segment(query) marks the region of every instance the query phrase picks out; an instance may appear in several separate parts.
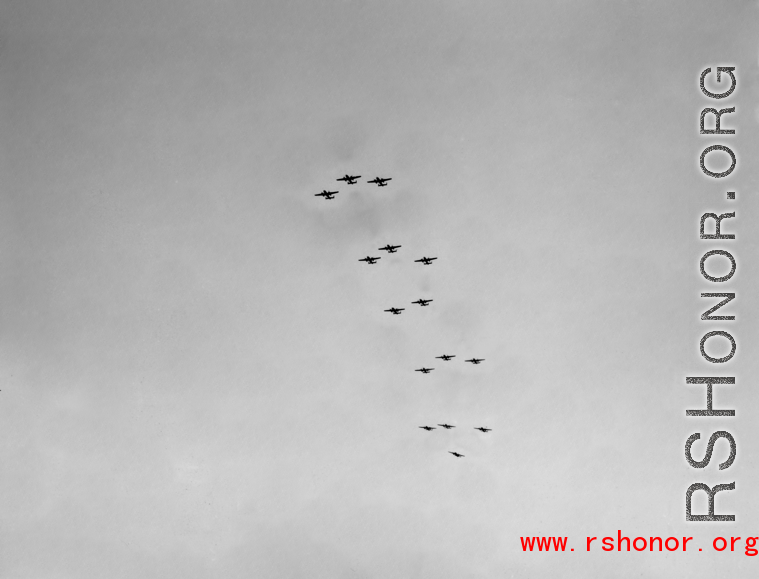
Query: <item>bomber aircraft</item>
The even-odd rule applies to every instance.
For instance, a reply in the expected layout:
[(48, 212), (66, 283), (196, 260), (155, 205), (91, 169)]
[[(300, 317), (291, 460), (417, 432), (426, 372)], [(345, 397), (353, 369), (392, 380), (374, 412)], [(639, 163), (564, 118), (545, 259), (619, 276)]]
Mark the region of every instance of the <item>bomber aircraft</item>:
[(492, 429), (481, 427), (476, 427), (474, 428), (481, 431), (484, 433), (486, 433), (492, 430)]
[(328, 200), (334, 199), (334, 195), (338, 194), (340, 192), (336, 191), (330, 191), (324, 190), (320, 193), (315, 194), (315, 196), (321, 196)]
[(358, 175), (360, 176), (351, 176), (347, 174), (343, 177), (336, 180), (338, 181), (344, 181), (348, 184), (354, 184), (358, 181), (356, 180), (362, 176)]
[(473, 359), (465, 360), (465, 362), (469, 362), (476, 365), (485, 360), (483, 359), (471, 358)]
[(398, 248), (403, 247), (400, 245), (392, 245), (388, 244), (385, 246), (377, 249), (386, 251), (389, 253), (396, 253)]
[(369, 264), (375, 264), (377, 260), (381, 259), (381, 257), (372, 257), (368, 256), (364, 258), (357, 261), (361, 261), (366, 262)]
[(392, 308), (383, 311), (387, 312), (390, 312), (396, 315), (400, 315), (401, 313), (405, 308), (399, 308), (391, 307)]
[(439, 424), (437, 425), (447, 429), (455, 428), (455, 426), (446, 424)]
[(414, 261), (416, 262), (420, 262), (424, 264), (424, 265), (428, 265), (432, 263), (432, 261), (437, 259), (437, 257), (427, 258), (429, 257), (423, 257), (420, 259)]
[(458, 452), (451, 451), (447, 451), (451, 454), (458, 458), (464, 457), (465, 455), (457, 453)]
[(420, 299), (418, 300), (410, 303), (414, 304), (418, 304), (421, 306), (428, 306), (430, 302), (434, 301), (431, 299)]
[(387, 181), (392, 180), (391, 178), (385, 178), (375, 177), (375, 179), (366, 182), (376, 184), (380, 187), (383, 187), (387, 185)]
[(421, 373), (427, 374), (431, 372), (435, 368), (430, 368), (422, 367), (421, 369), (417, 369), (414, 371), (423, 372)]
[(430, 431), (434, 429), (435, 429), (435, 427), (425, 426), (419, 426), (420, 429), (424, 429), (429, 432)]
[(445, 355), (444, 353), (444, 355), (436, 357), (436, 358), (441, 359), (445, 361), (450, 361), (456, 355)]

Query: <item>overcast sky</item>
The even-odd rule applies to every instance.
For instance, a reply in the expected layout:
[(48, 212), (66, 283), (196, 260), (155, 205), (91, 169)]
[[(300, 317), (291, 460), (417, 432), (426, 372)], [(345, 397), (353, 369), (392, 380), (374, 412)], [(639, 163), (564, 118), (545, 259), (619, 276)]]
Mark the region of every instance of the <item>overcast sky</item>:
[[(713, 536), (759, 536), (759, 393), (757, 389), (759, 203), (757, 199), (757, 2), (403, 1), (7, 1), (0, 9), (0, 489), (0, 576), (11, 578), (346, 578), (754, 576), (758, 558), (710, 549)], [(618, 528), (627, 536), (695, 536), (690, 553), (585, 553), (585, 537), (615, 535)], [(735, 483), (736, 492), (717, 494), (717, 513), (736, 513), (737, 523), (685, 523), (684, 494), (691, 482)], [(686, 437), (702, 432), (693, 452), (698, 459), (711, 432), (727, 428), (739, 443), (732, 468), (716, 470), (728, 453), (723, 439), (705, 471), (690, 468), (682, 455)], [(737, 408), (736, 419), (685, 419), (684, 409), (704, 407), (705, 388), (685, 385), (686, 375), (736, 375), (737, 385), (715, 387), (715, 408)], [(727, 179), (707, 179), (698, 169), (699, 152), (712, 143), (729, 143), (738, 153), (738, 169)], [(715, 247), (735, 251), (739, 270), (727, 284), (708, 284), (697, 271), (701, 254)], [(736, 65), (739, 89), (725, 102), (706, 99), (697, 86), (702, 69)], [(739, 343), (735, 358), (717, 368), (699, 356), (699, 338), (712, 329), (730, 330)], [(699, 216), (706, 211), (738, 213), (723, 229), (738, 234), (735, 243), (698, 240)], [(715, 138), (698, 135), (699, 110), (708, 106), (737, 106), (722, 124), (738, 135)], [(698, 316), (714, 303), (699, 292), (736, 291), (735, 322), (702, 322)], [(520, 535), (567, 535), (575, 553), (522, 553)], [(355, 186), (335, 181), (345, 172), (363, 176)], [(365, 183), (374, 176), (393, 177), (384, 189)], [(313, 196), (324, 188), (340, 191), (332, 202)], [(403, 245), (393, 256), (376, 250), (387, 243)], [(357, 261), (367, 255), (383, 257), (373, 267)], [(438, 256), (432, 266), (413, 263), (421, 256)], [(429, 308), (410, 304), (418, 298), (434, 298)], [(456, 429), (419, 430), (446, 421)], [(399, 317), (382, 311), (392, 306), (407, 308)]]

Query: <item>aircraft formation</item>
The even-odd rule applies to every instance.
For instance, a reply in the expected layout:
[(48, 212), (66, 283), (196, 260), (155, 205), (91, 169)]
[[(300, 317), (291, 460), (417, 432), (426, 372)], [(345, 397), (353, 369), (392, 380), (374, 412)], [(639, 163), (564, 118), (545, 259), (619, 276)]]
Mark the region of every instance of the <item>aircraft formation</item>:
[[(346, 173), (345, 176), (335, 179), (349, 185), (357, 184), (362, 175), (351, 175)], [(393, 178), (375, 177), (374, 179), (366, 181), (366, 183), (375, 184), (379, 187), (386, 187)], [(393, 245), (388, 243), (384, 246), (376, 249), (392, 254), (397, 253), (403, 246), (399, 244)], [(453, 429), (457, 426), (444, 423), (433, 426), (426, 425), (417, 427), (430, 432), (438, 427), (447, 430)], [(332, 200), (340, 191), (330, 191), (325, 189), (321, 192), (314, 194), (327, 200)], [(368, 265), (376, 265), (378, 261), (382, 259), (381, 256), (368, 256), (357, 260)], [(426, 265), (430, 265), (439, 258), (424, 256), (412, 261)], [(410, 304), (427, 307), (435, 300), (431, 298), (420, 298)], [(401, 315), (406, 309), (402, 307), (391, 307), (383, 311), (395, 315)], [(436, 368), (424, 366), (414, 370), (423, 374), (430, 374)], [(473, 365), (479, 365), (485, 359), (473, 357), (464, 361)], [(435, 358), (446, 362), (451, 361), (456, 355), (444, 354)], [(473, 428), (484, 433), (491, 432), (491, 428), (479, 426)], [(463, 458), (466, 456), (456, 451), (447, 451), (456, 458)]]
[[(489, 432), (493, 429), (482, 427), (474, 427), (475, 430), (479, 430), (485, 433)], [(448, 430), (456, 427), (455, 425), (443, 424), (436, 425), (442, 427)], [(417, 427), (428, 431), (434, 430), (437, 428), (426, 425), (425, 426), (421, 426)]]
[[(342, 181), (349, 185), (356, 184), (361, 177), (360, 175), (350, 175), (346, 174), (345, 176), (335, 180), (338, 181)], [(380, 187), (386, 187), (388, 181), (392, 180), (392, 178), (375, 177), (374, 179), (366, 182), (378, 185)], [(315, 196), (320, 196), (327, 200), (334, 199), (334, 195), (338, 194), (340, 191), (330, 191), (324, 190), (320, 193), (315, 194)]]
[[(441, 423), (436, 426), (432, 426), (426, 425), (420, 426), (417, 428), (430, 432), (437, 429), (438, 426), (446, 430), (450, 430), (457, 427), (455, 425), (451, 425), (446, 423)], [(483, 433), (487, 433), (493, 430), (491, 428), (481, 427), (474, 427), (475, 430), (479, 430)], [(464, 455), (455, 451), (447, 451), (452, 455), (457, 458), (464, 458)]]
[[(444, 361), (450, 361), (457, 356), (453, 355), (444, 354), (440, 356), (436, 356), (436, 359), (440, 359)], [(471, 363), (475, 365), (479, 364), (485, 360), (481, 358), (473, 358), (465, 361)], [(423, 368), (416, 371), (422, 371), (425, 373), (429, 373)], [(429, 368), (428, 371), (434, 370), (434, 368)]]

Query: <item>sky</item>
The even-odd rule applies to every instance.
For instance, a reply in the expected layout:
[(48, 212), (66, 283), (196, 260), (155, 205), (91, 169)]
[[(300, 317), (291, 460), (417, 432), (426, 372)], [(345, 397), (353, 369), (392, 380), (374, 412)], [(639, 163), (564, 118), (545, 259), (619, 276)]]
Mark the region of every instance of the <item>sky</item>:
[[(759, 536), (758, 393), (752, 387), (758, 343), (755, 252), (759, 245), (756, 156), (759, 82), (756, 2), (437, 1), (196, 1), (11, 0), (0, 7), (0, 389), (0, 576), (11, 578), (355, 578), (728, 576), (755, 577), (758, 557), (711, 549), (714, 536)], [(696, 481), (711, 485), (736, 481), (736, 491), (718, 493), (716, 513), (737, 514), (735, 523), (685, 522), (685, 490)], [(694, 536), (687, 553), (602, 552), (597, 543), (619, 530), (626, 536)], [(736, 375), (736, 386), (715, 386), (715, 408), (736, 408), (736, 418), (685, 418), (685, 409), (704, 407), (704, 387), (685, 385), (685, 376)], [(711, 432), (728, 429), (738, 443), (735, 464), (719, 472), (729, 446), (720, 439), (708, 468), (693, 470), (682, 455), (686, 438), (700, 431), (692, 455), (700, 459)], [(738, 167), (724, 180), (704, 177), (697, 162), (703, 148), (719, 142), (734, 147)], [(707, 99), (698, 88), (702, 69), (735, 65), (738, 87), (728, 100)], [(714, 285), (699, 275), (699, 259), (709, 249), (731, 250), (738, 268), (731, 281)], [(699, 355), (699, 339), (714, 329), (736, 336), (736, 355), (717, 368)], [(699, 240), (702, 213), (736, 211), (722, 226), (736, 241)], [(698, 135), (700, 110), (736, 106), (722, 122), (735, 136)], [(522, 536), (567, 536), (574, 553), (522, 552)], [(738, 297), (719, 313), (736, 315), (735, 322), (700, 321), (711, 303), (700, 292), (735, 292)], [(711, 356), (728, 353), (718, 337), (706, 345)], [(355, 186), (335, 181), (346, 173), (363, 176)], [(393, 178), (384, 189), (365, 182), (376, 176)], [(386, 243), (403, 245), (392, 256), (377, 250)], [(331, 202), (314, 195), (324, 189), (340, 191)], [(694, 513), (707, 508), (703, 494), (694, 496)], [(438, 258), (430, 267), (413, 262), (424, 255)], [(426, 309), (410, 304), (421, 297), (435, 300)], [(373, 266), (357, 261), (367, 255), (383, 257)], [(419, 425), (455, 424), (426, 433)], [(585, 537), (600, 537), (586, 553)]]

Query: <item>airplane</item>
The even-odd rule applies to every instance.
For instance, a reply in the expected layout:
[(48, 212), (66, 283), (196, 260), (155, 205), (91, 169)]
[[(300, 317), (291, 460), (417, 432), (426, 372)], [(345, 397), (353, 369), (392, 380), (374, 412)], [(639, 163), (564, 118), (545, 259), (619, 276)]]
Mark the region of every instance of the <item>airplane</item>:
[(417, 371), (427, 374), (433, 370), (434, 370), (434, 368), (430, 368), (422, 367), (421, 369), (417, 369), (414, 371)]
[(465, 360), (465, 362), (470, 362), (476, 365), (477, 364), (478, 364), (485, 360), (483, 359), (471, 358), (473, 359)]
[(392, 307), (389, 309), (383, 311), (387, 312), (391, 312), (396, 315), (400, 315), (400, 313), (406, 308), (398, 308)]
[(369, 183), (374, 183), (378, 185), (379, 187), (383, 187), (387, 185), (386, 181), (393, 180), (390, 178), (386, 178), (374, 177), (376, 178), (370, 181), (366, 181)]
[(381, 259), (381, 257), (374, 257), (366, 256), (368, 257), (358, 260), (359, 261), (367, 262), (369, 264), (375, 264), (377, 260)]
[(451, 454), (458, 458), (459, 458), (466, 456), (453, 451), (447, 451)]
[(351, 176), (347, 174), (344, 177), (336, 179), (338, 181), (344, 181), (348, 184), (355, 184), (357, 179), (361, 177), (360, 175), (358, 176)]
[(445, 355), (444, 353), (444, 355), (436, 357), (436, 358), (441, 359), (445, 361), (450, 361), (456, 355)]
[(380, 250), (384, 250), (388, 251), (388, 253), (396, 253), (398, 248), (403, 247), (400, 245), (391, 245), (387, 244), (387, 245), (381, 248), (377, 248)]
[(481, 427), (476, 427), (474, 428), (481, 431), (484, 433), (491, 431), (492, 429)]
[(338, 191), (330, 191), (324, 190), (320, 193), (314, 195), (317, 196), (321, 196), (328, 200), (334, 199), (334, 195), (338, 194)]
[(420, 299), (414, 302), (410, 302), (413, 304), (418, 304), (421, 306), (428, 306), (430, 302), (434, 301), (431, 299)]
[(433, 427), (427, 426), (419, 426), (420, 429), (424, 429), (429, 432), (430, 431), (437, 428)]
[(423, 257), (420, 259), (414, 261), (417, 262), (421, 262), (425, 265), (429, 265), (432, 261), (437, 259), (437, 257), (427, 258), (429, 257)]
[(455, 428), (455, 426), (446, 424), (439, 424), (437, 425), (445, 428), (448, 429)]

